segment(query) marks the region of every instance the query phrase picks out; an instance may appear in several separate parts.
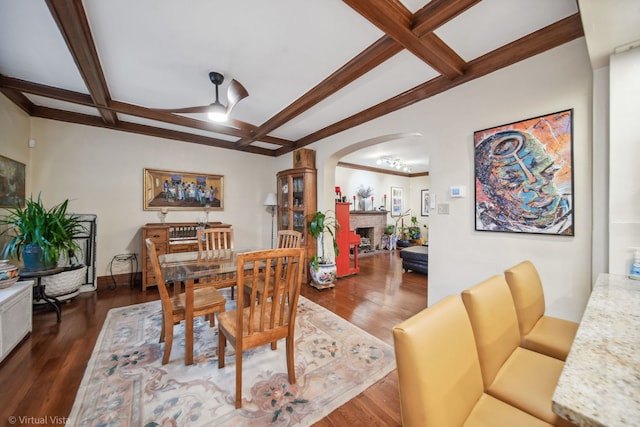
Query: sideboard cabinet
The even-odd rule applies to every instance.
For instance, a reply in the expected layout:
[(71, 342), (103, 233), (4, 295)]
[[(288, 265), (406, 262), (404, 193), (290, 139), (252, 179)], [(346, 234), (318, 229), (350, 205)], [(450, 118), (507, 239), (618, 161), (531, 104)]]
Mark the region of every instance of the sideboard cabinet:
[(0, 289), (0, 362), (18, 345), (23, 338), (31, 332), (32, 328), (32, 308), (33, 300), (32, 296), (33, 280), (20, 281), (5, 289)]
[[(150, 262), (145, 242), (147, 238), (151, 239), (155, 244), (156, 248), (158, 254), (198, 251), (197, 238), (198, 223), (149, 223), (142, 227), (142, 289), (143, 293), (150, 286), (157, 286), (156, 277)], [(211, 222), (206, 226), (211, 227), (231, 227), (231, 224), (224, 224), (220, 222)]]
[[(277, 208), (278, 216), (278, 230), (295, 230), (301, 232), (303, 236), (302, 244), (305, 249), (307, 262), (316, 253), (315, 243), (307, 228), (308, 217), (317, 210), (317, 202), (316, 169), (311, 167), (301, 167), (278, 172), (277, 178), (278, 204)], [(303, 281), (308, 284), (311, 280), (310, 273), (305, 265)]]

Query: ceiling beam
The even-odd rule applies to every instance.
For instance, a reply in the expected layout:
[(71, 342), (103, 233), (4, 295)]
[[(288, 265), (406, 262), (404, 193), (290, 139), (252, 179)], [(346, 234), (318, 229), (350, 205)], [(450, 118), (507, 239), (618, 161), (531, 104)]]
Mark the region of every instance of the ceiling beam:
[(96, 50), (83, 6), (81, 0), (46, 0), (49, 9), (64, 39), (93, 100), (96, 106), (100, 109), (100, 113), (104, 121), (110, 125), (116, 125), (118, 120), (117, 115), (112, 111), (100, 108), (107, 107), (111, 99), (108, 88)]
[(414, 177), (429, 176), (429, 172), (423, 172), (411, 173), (393, 170), (388, 169), (365, 166), (351, 163), (343, 162), (338, 162), (336, 166), (341, 167), (359, 170), (383, 174), (400, 176), (412, 178)]
[[(232, 119), (231, 124), (235, 124), (237, 128), (195, 119), (122, 102), (111, 100), (107, 106), (102, 107), (102, 109), (118, 113), (131, 115), (151, 120), (155, 120), (180, 126), (184, 126), (242, 138), (252, 136), (256, 126)], [(0, 75), (0, 88), (11, 89), (53, 99), (94, 108), (98, 108), (90, 96), (82, 93), (71, 91)], [(295, 142), (288, 140), (269, 136), (265, 136), (260, 140), (285, 147), (294, 148)]]
[[(230, 149), (234, 149), (233, 141), (227, 141), (215, 138), (178, 131), (122, 121), (115, 125), (110, 125), (106, 123), (97, 116), (92, 116), (74, 112), (65, 111), (47, 107), (38, 106), (34, 106), (31, 116), (35, 117), (78, 124), (115, 130), (155, 137), (216, 147)], [(248, 147), (243, 151), (257, 154), (271, 156), (275, 155), (274, 150), (266, 149), (258, 147)]]
[(242, 147), (247, 145), (286, 123), (346, 86), (404, 49), (388, 36), (383, 36), (343, 66), (284, 109), (259, 126), (253, 139), (238, 140), (238, 146)]
[[(237, 142), (240, 148), (265, 135), (296, 117), (389, 59), (405, 48), (386, 34), (317, 85), (284, 109), (259, 126), (253, 139), (242, 139)], [(413, 30), (419, 38), (425, 36), (428, 30), (437, 28), (465, 11), (480, 0), (433, 0), (413, 17)]]
[(9, 99), (17, 106), (30, 116), (32, 112), (34, 105), (29, 99), (20, 92), (13, 89), (0, 86), (0, 93), (2, 93)]
[(481, 0), (432, 0), (415, 13), (413, 17), (413, 24), (412, 29), (413, 33), (420, 37), (424, 36), (438, 28), (455, 17), (464, 12), (481, 1)]
[(433, 33), (427, 33), (420, 37), (413, 32), (414, 20), (413, 14), (398, 0), (342, 0), (368, 20), (375, 25), (432, 68), (448, 78), (453, 79), (464, 74), (465, 61)]
[(442, 76), (437, 77), (396, 96), (340, 121), (299, 139), (295, 146), (299, 148), (408, 106), (460, 85), (551, 49), (583, 36), (583, 29), (579, 13), (577, 13), (488, 53), (469, 62), (465, 75), (450, 81)]

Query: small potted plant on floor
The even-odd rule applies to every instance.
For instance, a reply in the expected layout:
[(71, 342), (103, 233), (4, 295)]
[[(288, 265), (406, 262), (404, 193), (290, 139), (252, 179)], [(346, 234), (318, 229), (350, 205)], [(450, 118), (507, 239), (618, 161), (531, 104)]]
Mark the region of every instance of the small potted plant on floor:
[(329, 211), (323, 212), (317, 211), (310, 215), (308, 226), (308, 230), (317, 243), (317, 251), (310, 261), (310, 270), (311, 276), (316, 288), (321, 289), (333, 287), (333, 282), (336, 277), (336, 265), (334, 260), (331, 256), (330, 252), (325, 251), (325, 235), (330, 236), (335, 256), (338, 256), (338, 247), (335, 235), (335, 230), (340, 226), (334, 216), (330, 215)]

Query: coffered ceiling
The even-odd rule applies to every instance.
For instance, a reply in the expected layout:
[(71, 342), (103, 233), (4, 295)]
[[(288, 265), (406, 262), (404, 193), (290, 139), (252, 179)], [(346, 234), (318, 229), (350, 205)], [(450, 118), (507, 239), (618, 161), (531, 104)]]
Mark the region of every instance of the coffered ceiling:
[[(575, 0), (309, 0), (180, 1), (166, 0), (0, 0), (0, 91), (31, 116), (162, 137), (182, 143), (194, 143), (273, 156), (277, 156), (354, 127), (583, 36), (583, 28)], [(231, 78), (241, 82), (251, 95), (238, 103), (226, 124), (211, 123), (204, 114), (176, 114), (159, 110), (208, 105), (215, 101), (215, 88), (208, 76), (211, 70), (226, 75), (220, 90), (221, 103), (226, 104), (226, 89)], [(416, 149), (417, 140), (381, 147), (378, 152), (411, 160), (413, 173), (428, 171), (428, 159)], [(358, 164), (361, 157), (353, 154), (348, 160)], [(361, 159), (361, 164), (368, 165), (376, 159)]]

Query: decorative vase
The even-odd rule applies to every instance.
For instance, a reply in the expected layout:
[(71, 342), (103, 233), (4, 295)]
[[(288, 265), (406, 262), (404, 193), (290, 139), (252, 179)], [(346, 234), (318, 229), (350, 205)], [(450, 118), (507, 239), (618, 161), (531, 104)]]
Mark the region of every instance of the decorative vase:
[(365, 202), (363, 198), (360, 198), (358, 201), (358, 210), (362, 210), (361, 211), (365, 210)]
[(19, 269), (14, 265), (10, 264), (8, 260), (0, 260), (0, 289), (2, 289), (10, 286), (14, 283), (19, 279)]
[(337, 268), (335, 263), (328, 264), (318, 264), (317, 268), (310, 264), (310, 270), (311, 276), (316, 288), (322, 289), (334, 286), (332, 281), (335, 281), (337, 273)]

